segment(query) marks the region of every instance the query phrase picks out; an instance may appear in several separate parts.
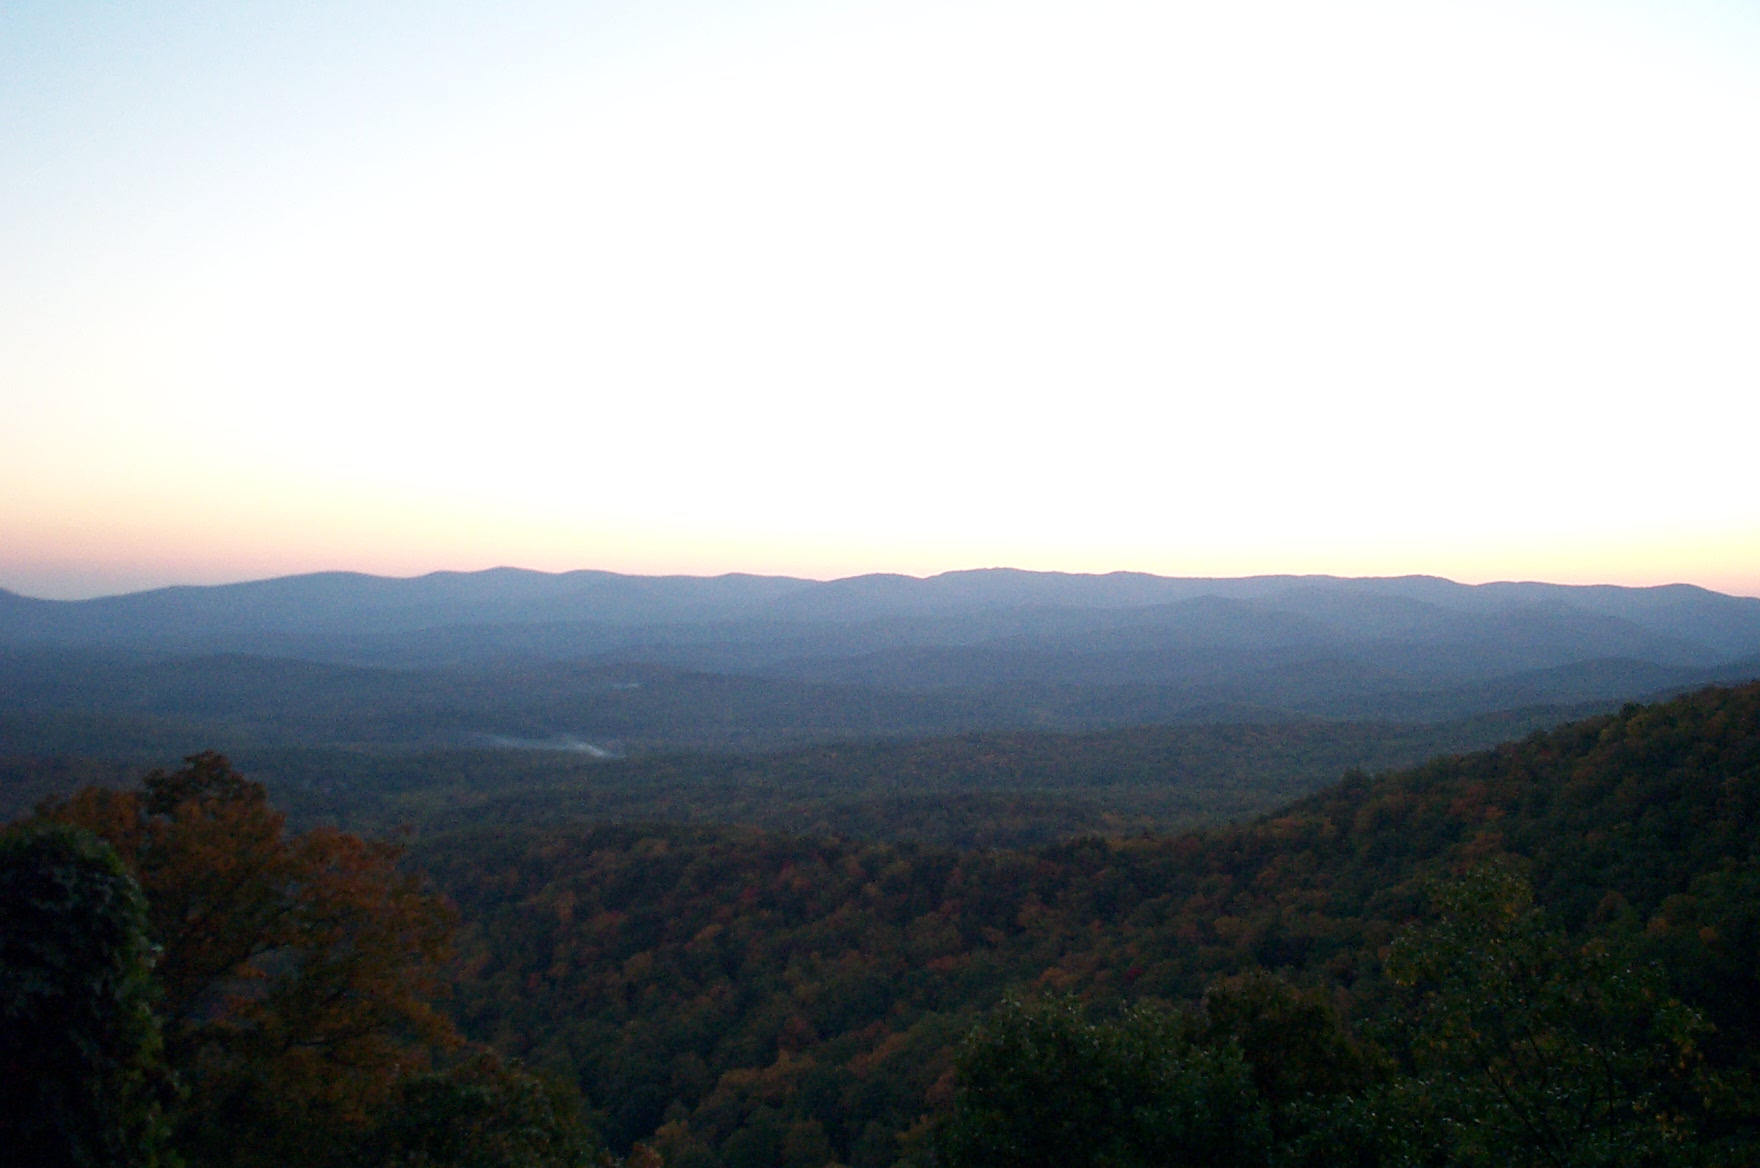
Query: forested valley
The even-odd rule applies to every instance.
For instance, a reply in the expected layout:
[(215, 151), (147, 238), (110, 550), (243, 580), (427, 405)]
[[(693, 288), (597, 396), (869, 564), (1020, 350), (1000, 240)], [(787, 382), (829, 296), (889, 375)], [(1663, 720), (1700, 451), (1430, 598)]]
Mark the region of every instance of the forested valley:
[[(971, 846), (1023, 846), (1088, 834), (1120, 835), (1210, 825), (1267, 811), (1325, 785), (1352, 768), (1377, 771), (1488, 745), (1566, 720), (1570, 709), (1539, 707), (1435, 724), (1304, 721), (1134, 727), (1085, 733), (979, 732), (950, 737), (844, 742), (749, 754), (688, 752), (603, 760), (580, 752), (513, 748), (403, 752), (317, 747), (246, 747), (227, 756), (264, 788), (296, 827), (328, 824), (370, 834), (408, 826), (423, 834), (468, 824), (534, 825), (573, 820), (741, 824), (811, 834)], [(41, 799), (91, 785), (129, 787), (148, 766), (130, 756), (0, 754), (0, 818), (25, 814)], [(156, 765), (176, 761), (147, 754)]]
[[(1760, 1041), (1760, 686), (1700, 691), (1380, 773), (1359, 770), (1266, 813), (1186, 831), (1061, 832), (1036, 847), (969, 847), (800, 825), (502, 818), (428, 824), (406, 841), (286, 825), (261, 788), (213, 754), (132, 783), (64, 790), (79, 768), (6, 835), (0, 889), (9, 919), (42, 918), (0, 945), (11, 1037), (78, 1000), (88, 1069), (68, 1084), (69, 1055), (45, 1068), (8, 1049), (6, 1122), (100, 1134), (193, 1164), (579, 1164), (611, 1158), (680, 1165), (1103, 1164), (1735, 1164), (1756, 1162)], [(102, 968), (63, 1001), (46, 998), (41, 970), (76, 952)], [(96, 1145), (86, 1162), (131, 1162)]]

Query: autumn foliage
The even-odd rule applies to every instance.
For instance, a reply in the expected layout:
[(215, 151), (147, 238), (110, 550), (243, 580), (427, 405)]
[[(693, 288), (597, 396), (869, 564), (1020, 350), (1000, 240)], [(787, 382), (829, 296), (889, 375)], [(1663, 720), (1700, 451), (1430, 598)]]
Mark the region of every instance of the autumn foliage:
[(1341, 1165), (1732, 1165), (1760, 1158), (1760, 686), (1702, 692), (1373, 778), (1360, 772), (1271, 816), (1201, 832), (974, 851), (707, 826), (567, 823), (426, 835), (412, 856), (464, 907), (453, 1011), (463, 1033), (559, 1075), (548, 1084), (482, 1050), (470, 1057), (433, 1005), (450, 952), (452, 910), (399, 865), (398, 848), (322, 829), (291, 836), (258, 787), (209, 754), (126, 793), (87, 790), (42, 812), (108, 839), (146, 893), (167, 1059), (189, 1091), (172, 1137), (188, 1166), (277, 1164), (326, 1168), (580, 1166), (600, 1158), (573, 1088), (629, 1162), (698, 1168), (1209, 1162), (1304, 1168)]
[[(1542, 934), (1638, 957), (1558, 960), (1547, 976), (1562, 985), (1656, 966), (1659, 994), (1692, 1007), (1715, 1029), (1693, 1033), (1704, 1073), (1692, 1082), (1728, 1098), (1697, 1113), (1701, 1141), (1760, 1140), (1760, 952), (1760, 686), (1697, 693), (1382, 776), (1357, 775), (1261, 820), (1179, 836), (1077, 841), (1023, 851), (973, 851), (661, 824), (557, 824), (541, 830), (482, 830), (423, 839), (414, 856), (460, 903), (466, 923), (455, 1011), (464, 1032), (542, 1065), (572, 1070), (616, 1148), (651, 1140), (673, 1163), (725, 1168), (822, 1168), (830, 1156), (852, 1168), (886, 1168), (920, 1151), (924, 1127), (956, 1097), (955, 1053), (973, 1026), (1008, 995), (1073, 995), (1103, 1020), (1144, 1001), (1207, 1002), (1205, 1045), (1240, 1047), (1279, 1140), (1295, 1130), (1301, 1095), (1353, 1093), (1380, 1062), (1328, 1029), (1326, 1006), (1357, 1027), (1420, 1014), (1386, 966), (1393, 940), (1428, 912), (1434, 884), (1499, 856), (1517, 864), (1547, 922)], [(1622, 1048), (1646, 1059), (1676, 1049), (1661, 1022), (1622, 1006), (1607, 1015), (1633, 1027)], [(1430, 1059), (1434, 1046), (1408, 1052), (1407, 1081), (1430, 1083), (1465, 1071)], [(1268, 992), (1254, 971), (1275, 973), (1302, 992), (1292, 999)], [(1447, 1115), (1500, 1116), (1467, 1091)], [(1549, 1022), (1563, 1044), (1603, 1015)]]
[[(207, 752), (176, 772), (155, 771), (137, 791), (86, 790), (41, 810), (43, 817), (86, 828), (111, 843), (147, 893), (151, 933), (163, 949), (156, 971), (168, 1058), (191, 1089), (191, 1103), (180, 1120), (178, 1143), (198, 1162), (311, 1162), (314, 1144), (351, 1145), (393, 1098), (401, 1080), (459, 1041), (446, 1017), (433, 1006), (450, 948), (455, 912), (397, 865), (399, 847), (323, 828), (291, 836), (259, 786), (243, 778), (219, 755)], [(285, 1144), (295, 1139), (301, 1154), (289, 1158)]]

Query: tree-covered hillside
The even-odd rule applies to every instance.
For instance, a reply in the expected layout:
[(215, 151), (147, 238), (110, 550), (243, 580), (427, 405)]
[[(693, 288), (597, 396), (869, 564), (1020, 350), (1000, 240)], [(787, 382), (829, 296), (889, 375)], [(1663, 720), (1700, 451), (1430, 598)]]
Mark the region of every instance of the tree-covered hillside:
[[(38, 880), (41, 831), (92, 832), (144, 893), (154, 1031), (122, 1053), (173, 1088), (138, 1114), (189, 1163), (335, 1166), (583, 1163), (601, 1156), (581, 1117), (633, 1163), (697, 1168), (1157, 1164), (1188, 1159), (1258, 1168), (1753, 1164), (1760, 1122), (1760, 686), (1703, 691), (1373, 777), (1362, 772), (1254, 821), (1174, 835), (1092, 836), (1029, 849), (965, 849), (703, 823), (482, 826), (421, 836), (396, 868), (397, 847), (322, 828), (290, 835), (263, 790), (210, 753), (126, 790), (98, 786), (46, 803), (7, 856), (23, 888)], [(1096, 740), (1086, 773), (1052, 749), (1045, 757), (1072, 774), (1112, 774), (1127, 740)], [(0, 978), (10, 1001), (81, 974)], [(446, 997), (437, 997), (453, 914), (462, 924)], [(8, 968), (37, 970), (39, 953), (8, 949)], [(488, 1050), (452, 1054), (453, 1027)], [(43, 1056), (53, 1043), (34, 1041), (5, 1059)]]
[(1182, 835), (1074, 842), (1024, 852), (947, 850), (705, 827), (615, 826), (482, 832), (425, 840), (415, 857), (456, 898), (468, 927), (456, 1010), (463, 1029), (550, 1069), (575, 1074), (618, 1146), (652, 1138), (682, 1164), (890, 1163), (919, 1145), (928, 1119), (950, 1103), (954, 1049), (975, 1020), (1011, 990), (1068, 991), (1103, 1008), (1135, 999), (1192, 1000), (1217, 978), (1263, 968), (1325, 988), (1362, 1023), (1389, 1009), (1385, 946), (1422, 908), (1428, 881), (1501, 854), (1523, 867), (1550, 919), (1577, 935), (1634, 936), (1666, 970), (1670, 989), (1714, 1024), (1702, 1052), (1733, 1083), (1754, 1072), (1760, 957), (1760, 687), (1701, 692), (1378, 778), (1358, 775), (1252, 824)]

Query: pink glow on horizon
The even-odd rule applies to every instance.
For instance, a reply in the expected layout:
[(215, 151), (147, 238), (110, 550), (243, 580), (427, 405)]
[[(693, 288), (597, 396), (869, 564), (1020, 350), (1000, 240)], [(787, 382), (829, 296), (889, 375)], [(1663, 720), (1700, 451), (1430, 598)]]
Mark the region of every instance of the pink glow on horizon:
[(924, 577), (950, 571), (989, 567), (1088, 574), (1127, 570), (1165, 576), (1222, 577), (1285, 575), (1381, 576), (1433, 575), (1469, 584), (1516, 580), (1568, 584), (1609, 584), (1636, 587), (1686, 583), (1734, 596), (1760, 597), (1760, 565), (1740, 571), (1703, 561), (1586, 559), (1578, 562), (1493, 562), (1476, 566), (1455, 560), (1404, 562), (1392, 557), (1339, 558), (1314, 562), (1284, 562), (1270, 556), (1205, 560), (1142, 557), (1098, 561), (1027, 555), (1008, 558), (959, 558), (955, 555), (814, 555), (811, 549), (743, 555), (724, 547), (693, 555), (684, 550), (609, 548), (598, 556), (588, 550), (506, 555), (461, 551), (446, 553), (419, 548), (384, 548), (377, 554), (342, 555), (288, 549), (229, 555), (147, 556), (121, 561), (88, 548), (88, 554), (23, 558), (0, 556), (0, 588), (44, 599), (81, 599), (179, 585), (213, 585), (329, 571), (345, 571), (392, 577), (413, 577), (439, 571), (470, 572), (508, 566), (555, 573), (587, 568), (633, 575), (712, 575), (743, 573), (827, 580), (871, 573), (896, 573)]

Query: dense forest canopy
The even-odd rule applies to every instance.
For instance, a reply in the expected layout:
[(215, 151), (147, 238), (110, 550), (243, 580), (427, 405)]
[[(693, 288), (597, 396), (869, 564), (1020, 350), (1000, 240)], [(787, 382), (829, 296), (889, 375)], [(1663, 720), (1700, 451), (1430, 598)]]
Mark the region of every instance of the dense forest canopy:
[[(425, 831), (407, 852), (325, 828), (290, 835), (262, 789), (210, 754), (133, 789), (93, 788), (45, 804), (37, 816), (103, 836), (145, 892), (148, 929), (167, 952), (155, 972), (166, 1063), (192, 1093), (169, 1111), (171, 1142), (196, 1163), (305, 1163), (461, 1163), (487, 1145), (532, 1162), (575, 1163), (599, 1154), (568, 1097), (616, 1155), (698, 1167), (1164, 1162), (1178, 1151), (1222, 1164), (1728, 1164), (1753, 1162), (1760, 1114), (1760, 685), (1698, 691), (1377, 776), (1361, 772), (1251, 821), (1187, 832), (1076, 838), (1025, 849), (972, 848), (696, 822), (514, 823)], [(1039, 1130), (1010, 1110), (1056, 1089), (1090, 1123)], [(224, 904), (213, 926), (189, 929), (195, 904)], [(511, 1130), (545, 1133), (538, 1144), (509, 1144)]]
[(739, 1148), (772, 1146), (790, 1132), (852, 1164), (886, 1164), (909, 1152), (920, 1124), (951, 1098), (954, 1050), (973, 1023), (1011, 991), (1072, 993), (1103, 1011), (1137, 1000), (1193, 1001), (1216, 979), (1264, 969), (1325, 990), (1352, 1019), (1372, 1020), (1398, 999), (1384, 965), (1389, 943), (1422, 912), (1430, 882), (1493, 856), (1513, 857), (1550, 921), (1573, 937), (1636, 932), (1666, 969), (1670, 988), (1715, 1027), (1697, 1040), (1707, 1059), (1742, 1083), (1755, 1073), (1760, 859), (1760, 686), (1640, 707), (1375, 779), (1360, 774), (1255, 823), (1181, 835), (1073, 842), (1024, 851), (967, 851), (701, 827), (623, 826), (483, 831), (421, 841), (414, 856), (455, 897), (468, 924), (456, 1015), (465, 1031), (580, 1080), (618, 1147), (647, 1137), (701, 1163), (754, 1163)]
[[(1024, 846), (1079, 835), (1181, 830), (1264, 812), (1318, 788), (1351, 768), (1376, 771), (1492, 744), (1562, 720), (1565, 711), (1542, 707), (1438, 724), (1302, 722), (1140, 727), (1075, 735), (997, 732), (904, 741), (851, 742), (751, 755), (693, 753), (606, 760), (560, 751), (487, 750), (391, 753), (323, 748), (248, 749), (229, 756), (263, 785), (296, 825), (327, 823), (359, 831), (381, 831), (405, 824), (424, 832), (471, 824), (553, 824), (567, 820), (672, 821), (753, 825), (797, 832), (976, 846)], [(0, 755), (0, 815), (21, 814), (47, 795), (66, 795), (84, 785), (129, 786), (139, 769), (121, 759)]]

